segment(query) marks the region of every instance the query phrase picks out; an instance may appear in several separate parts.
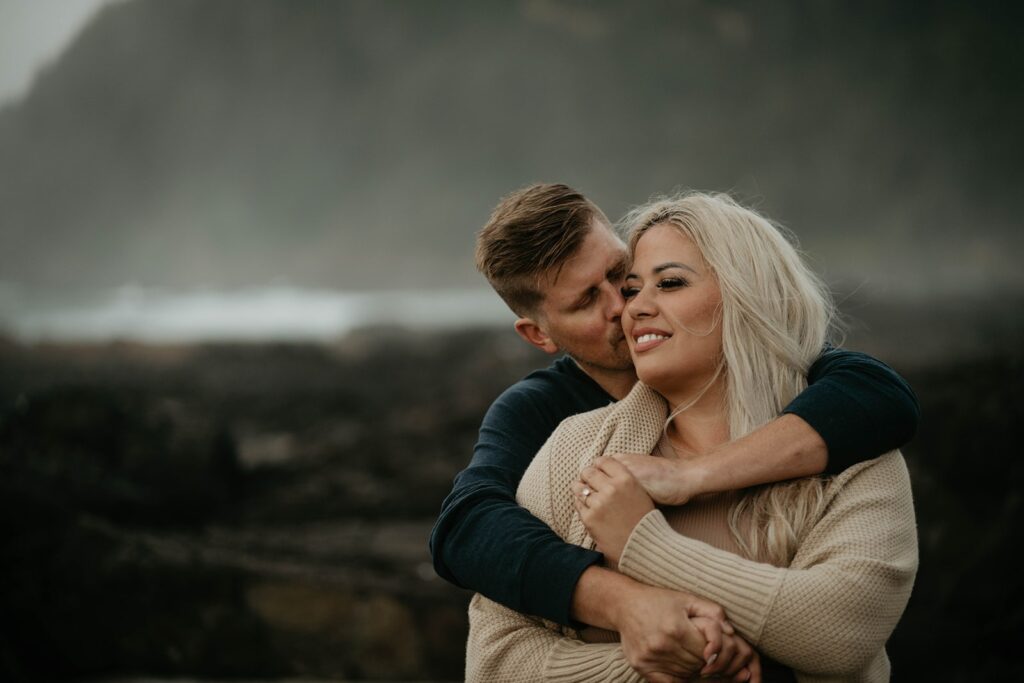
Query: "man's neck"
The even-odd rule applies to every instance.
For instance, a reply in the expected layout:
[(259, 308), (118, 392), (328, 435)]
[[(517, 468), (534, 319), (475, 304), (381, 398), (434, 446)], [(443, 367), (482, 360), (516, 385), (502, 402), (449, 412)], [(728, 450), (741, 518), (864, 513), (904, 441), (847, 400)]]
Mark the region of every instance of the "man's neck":
[(635, 371), (631, 368), (624, 370), (611, 370), (583, 363), (572, 357), (573, 363), (592, 379), (607, 393), (616, 400), (620, 400), (626, 396), (637, 382)]

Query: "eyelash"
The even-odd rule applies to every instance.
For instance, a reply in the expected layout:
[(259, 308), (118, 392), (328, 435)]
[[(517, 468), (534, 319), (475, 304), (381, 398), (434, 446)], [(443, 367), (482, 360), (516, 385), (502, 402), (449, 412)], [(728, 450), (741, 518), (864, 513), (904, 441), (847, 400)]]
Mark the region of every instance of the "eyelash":
[[(689, 282), (685, 278), (679, 277), (667, 277), (658, 281), (655, 286), (662, 291), (670, 291), (689, 286)], [(633, 297), (640, 291), (640, 287), (632, 286), (623, 286), (621, 289), (622, 296), (627, 300)]]
[(579, 303), (577, 306), (577, 310), (582, 310), (587, 308), (596, 301), (597, 297), (596, 293), (590, 291)]

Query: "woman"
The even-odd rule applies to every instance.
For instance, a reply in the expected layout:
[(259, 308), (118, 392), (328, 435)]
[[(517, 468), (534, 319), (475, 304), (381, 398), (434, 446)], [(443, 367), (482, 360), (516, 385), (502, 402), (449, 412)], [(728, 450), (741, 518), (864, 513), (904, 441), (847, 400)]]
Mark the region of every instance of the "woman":
[[(622, 322), (641, 383), (620, 403), (564, 421), (535, 459), (519, 487), (518, 500), (569, 541), (598, 547), (620, 571), (648, 584), (692, 592), (721, 604), (738, 632), (764, 655), (791, 669), (797, 680), (888, 680), (889, 666), (883, 646), (907, 603), (917, 564), (916, 532), (909, 481), (903, 459), (896, 451), (849, 469), (832, 480), (809, 479), (705, 497), (678, 508), (659, 510), (628, 469), (643, 465), (636, 456), (620, 462), (606, 455), (643, 452), (662, 457), (696, 457), (769, 421), (805, 386), (805, 372), (824, 344), (833, 310), (826, 292), (776, 226), (723, 195), (693, 194), (650, 204), (631, 213), (633, 266), (623, 291), (628, 301)], [(586, 643), (476, 596), (471, 604), (467, 678), (497, 680), (638, 680), (615, 645)]]

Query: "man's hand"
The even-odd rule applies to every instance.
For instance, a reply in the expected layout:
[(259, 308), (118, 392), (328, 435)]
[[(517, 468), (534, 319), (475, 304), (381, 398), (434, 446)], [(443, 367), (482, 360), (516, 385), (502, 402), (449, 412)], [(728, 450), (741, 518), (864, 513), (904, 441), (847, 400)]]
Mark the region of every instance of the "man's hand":
[(655, 683), (674, 683), (699, 675), (723, 675), (728, 671), (737, 683), (760, 678), (759, 662), (755, 668), (756, 652), (750, 658), (745, 654), (753, 652), (735, 633), (722, 608), (717, 604), (685, 592), (648, 586), (607, 568), (592, 566), (582, 574), (573, 595), (572, 614), (579, 621), (619, 633), (626, 658), (639, 673)]
[(685, 460), (674, 460), (663, 457), (638, 454), (614, 454), (610, 456), (624, 465), (655, 502), (660, 505), (683, 505), (702, 492), (701, 480), (704, 474), (703, 468), (697, 463)]
[(785, 414), (741, 438), (722, 444), (702, 455), (678, 459), (636, 454), (613, 454), (615, 459), (625, 465), (658, 505), (682, 505), (702, 494), (738, 490), (757, 485), (822, 474), (829, 459), (825, 440), (806, 422), (794, 414)]
[(724, 611), (717, 605), (685, 593), (647, 586), (635, 582), (627, 592), (615, 596), (616, 609), (613, 615), (615, 628), (620, 634), (624, 653), (631, 666), (651, 683), (659, 683), (697, 676), (711, 659), (714, 664), (721, 649), (724, 634), (733, 635), (733, 629), (725, 620)]

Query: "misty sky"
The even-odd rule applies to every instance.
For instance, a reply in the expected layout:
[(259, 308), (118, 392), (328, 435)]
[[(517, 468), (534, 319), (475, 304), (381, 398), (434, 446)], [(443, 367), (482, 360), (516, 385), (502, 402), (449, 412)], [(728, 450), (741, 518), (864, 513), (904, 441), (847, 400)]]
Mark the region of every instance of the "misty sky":
[[(1011, 12), (947, 0), (917, 14), (888, 6), (724, 3), (714, 0), (677, 4), (549, 0), (545, 2), (334, 2), (166, 0), (0, 0), (0, 329), (37, 330), (55, 314), (80, 306), (99, 307), (110, 320), (131, 310), (199, 310), (225, 292), (254, 289), (260, 302), (290, 288), (353, 293), (485, 289), (472, 264), (473, 237), (500, 196), (531, 181), (563, 181), (582, 189), (614, 218), (653, 193), (684, 187), (730, 191), (794, 230), (818, 270), (838, 292), (929, 299), (1024, 290), (1019, 262), (1024, 244), (1015, 194), (1021, 177), (1022, 60)], [(169, 304), (152, 293), (200, 297)]]
[(0, 0), (0, 104), (16, 99), (26, 92), (37, 70), (56, 58), (73, 37), (99, 7), (115, 0)]

